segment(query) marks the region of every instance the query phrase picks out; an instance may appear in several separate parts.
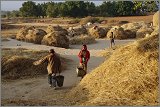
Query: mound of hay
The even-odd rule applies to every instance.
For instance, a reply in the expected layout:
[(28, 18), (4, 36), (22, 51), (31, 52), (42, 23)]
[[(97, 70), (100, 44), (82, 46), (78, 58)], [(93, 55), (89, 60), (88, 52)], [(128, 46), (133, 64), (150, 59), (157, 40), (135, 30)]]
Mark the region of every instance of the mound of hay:
[(45, 64), (40, 65), (36, 66), (35, 67), (32, 63), (36, 60), (34, 60), (30, 58), (19, 56), (4, 56), (6, 57), (2, 57), (2, 77), (5, 79), (15, 79), (22, 78), (26, 76), (32, 76), (30, 77), (37, 75), (43, 74), (47, 74), (47, 68), (46, 70), (47, 65)]
[(81, 35), (79, 36), (75, 36), (77, 37), (70, 38), (70, 43), (71, 45), (80, 44), (89, 44), (97, 42), (94, 40), (96, 39), (87, 35)]
[(70, 47), (69, 46), (69, 40), (64, 33), (56, 32), (52, 32), (50, 33), (49, 33), (43, 37), (42, 42), (41, 40), (41, 44), (52, 46), (66, 48)]
[(154, 30), (150, 28), (146, 28), (144, 29), (143, 28), (139, 29), (136, 33), (136, 38), (144, 38), (146, 34), (151, 34), (153, 31)]
[(142, 27), (145, 28), (147, 28), (151, 25), (144, 23), (146, 22), (140, 21), (142, 22), (136, 22), (124, 24), (121, 26), (124, 30), (131, 30), (134, 31), (132, 30), (136, 31)]
[(16, 38), (18, 40), (24, 41), (26, 36), (27, 35), (29, 30), (34, 30), (36, 28), (33, 26), (29, 27), (25, 27), (21, 28), (19, 32), (17, 33)]
[[(2, 57), (1, 74), (3, 79), (16, 79), (28, 77), (33, 77), (35, 76), (47, 74), (47, 63), (42, 64), (37, 66), (33, 65), (33, 62), (38, 60), (47, 55), (48, 55), (48, 52), (46, 51), (36, 51), (19, 48), (20, 49), (13, 49), (5, 48), (7, 49), (2, 49)], [(66, 68), (66, 64), (65, 66), (64, 62), (69, 61), (61, 57), (62, 65), (62, 73)]]
[(157, 11), (153, 16), (153, 26), (156, 26), (154, 27), (159, 26), (159, 11)]
[(156, 27), (152, 33), (150, 34), (153, 35), (158, 35), (159, 33), (159, 27)]
[(124, 32), (127, 38), (136, 38), (136, 32), (132, 30), (124, 30)]
[(125, 46), (120, 48), (113, 53), (113, 55), (97, 68), (85, 76), (78, 85), (67, 94), (66, 101), (68, 97), (69, 99), (70, 97), (70, 105), (83, 105), (88, 106), (92, 105), (97, 106), (119, 106), (132, 105), (137, 106), (141, 105), (142, 106), (147, 105), (149, 106), (158, 105), (158, 80), (159, 82), (158, 75), (158, 56), (159, 58), (158, 49), (159, 42), (158, 39), (158, 35), (151, 35), (150, 37), (142, 39), (133, 43), (131, 43)]
[(36, 29), (32, 30), (29, 30), (27, 35), (26, 36), (26, 41), (29, 42), (36, 43), (37, 44), (41, 44), (41, 41), (46, 34), (47, 34), (44, 30), (40, 29)]
[(76, 27), (70, 27), (68, 30), (68, 36), (71, 37), (78, 36), (82, 34), (87, 34), (88, 33), (86, 28), (83, 26), (78, 26)]
[(107, 38), (110, 38), (111, 37), (111, 33), (112, 31), (115, 37), (115, 39), (126, 39), (127, 38), (127, 34), (126, 36), (124, 30), (122, 27), (116, 26), (114, 27), (108, 31), (107, 36)]
[(1, 26), (2, 31), (4, 28), (4, 30), (16, 28), (19, 28), (19, 26), (11, 25), (6, 23), (2, 23)]
[(82, 25), (84, 25), (88, 23), (89, 22), (93, 23), (98, 22), (98, 20), (100, 19), (96, 18), (89, 16), (88, 16), (84, 18), (80, 21), (81, 26)]
[(58, 31), (64, 34), (64, 35), (68, 35), (68, 31), (67, 30), (62, 28), (61, 26), (57, 25), (58, 26), (53, 26), (49, 25), (47, 28), (46, 32), (49, 33), (56, 31)]
[(102, 38), (106, 37), (106, 35), (109, 30), (109, 28), (100, 28), (102, 27), (95, 28), (93, 27), (88, 30), (90, 36), (94, 37), (95, 38)]

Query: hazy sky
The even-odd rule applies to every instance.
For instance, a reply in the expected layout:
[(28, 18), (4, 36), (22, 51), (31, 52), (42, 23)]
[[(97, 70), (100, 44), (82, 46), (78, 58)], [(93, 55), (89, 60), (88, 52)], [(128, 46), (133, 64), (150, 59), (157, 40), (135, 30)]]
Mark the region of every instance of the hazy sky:
[[(22, 3), (27, 1), (3, 1), (5, 0), (1, 1), (1, 10), (5, 10), (5, 11), (9, 10), (10, 11), (15, 10), (19, 10), (20, 7), (22, 7)], [(95, 5), (98, 5), (102, 3), (104, 1), (91, 1), (95, 3)], [(40, 3), (49, 2), (47, 1), (33, 1), (37, 3), (35, 4)], [(52, 0), (48, 0), (50, 1)], [(64, 0), (60, 0), (62, 1)]]

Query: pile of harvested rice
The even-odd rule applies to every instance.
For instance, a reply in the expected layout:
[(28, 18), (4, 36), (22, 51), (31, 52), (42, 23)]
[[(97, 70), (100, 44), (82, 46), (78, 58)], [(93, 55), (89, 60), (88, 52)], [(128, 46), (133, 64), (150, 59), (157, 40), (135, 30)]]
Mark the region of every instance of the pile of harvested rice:
[(52, 46), (66, 48), (70, 47), (69, 46), (69, 39), (66, 37), (67, 36), (62, 33), (55, 31), (50, 33), (49, 33), (43, 37), (42, 42), (41, 40), (41, 44)]
[(95, 38), (92, 37), (87, 35), (79, 35), (81, 36), (77, 36), (70, 38), (70, 44), (74, 45), (77, 44), (88, 44), (95, 43), (96, 42)]
[[(2, 49), (2, 62), (1, 74), (3, 79), (17, 79), (27, 77), (31, 77), (41, 75), (47, 74), (47, 64), (45, 63), (37, 66), (33, 65), (33, 62), (40, 59), (48, 54), (48, 52), (46, 51), (37, 51), (29, 50), (21, 48), (17, 49), (13, 49), (5, 48), (7, 49)], [(64, 61), (70, 61), (63, 58), (61, 58), (62, 64), (62, 72), (65, 68), (66, 70), (66, 64), (65, 66)]]
[(139, 40), (122, 47), (121, 47), (112, 54), (109, 59), (108, 59), (102, 64), (97, 68), (85, 76), (77, 86), (68, 93), (66, 99), (69, 99), (69, 104), (65, 104), (68, 105), (90, 105), (99, 106), (128, 105), (142, 105), (140, 106), (149, 105), (158, 105), (158, 56), (159, 58), (158, 51), (159, 44), (158, 39), (158, 35), (150, 35), (149, 37), (145, 38)]

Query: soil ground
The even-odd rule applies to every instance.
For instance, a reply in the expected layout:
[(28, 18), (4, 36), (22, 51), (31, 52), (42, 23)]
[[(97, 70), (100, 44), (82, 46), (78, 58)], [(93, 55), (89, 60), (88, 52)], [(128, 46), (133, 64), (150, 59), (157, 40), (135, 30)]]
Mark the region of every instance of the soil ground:
[[(80, 49), (81, 45), (74, 46), (70, 46), (72, 47), (72, 49), (68, 49), (52, 47), (51, 46), (39, 45), (34, 44), (30, 43), (21, 42), (13, 39), (7, 39), (10, 41), (2, 41), (2, 48), (22, 48), (38, 50), (48, 50), (52, 48), (54, 48), (57, 53), (66, 58), (71, 60), (71, 62), (66, 62), (68, 66), (67, 70), (66, 70), (61, 74), (65, 76), (64, 85), (63, 87), (56, 89), (58, 90), (53, 90), (53, 88), (49, 87), (47, 79), (47, 75), (42, 76), (33, 78), (7, 81), (3, 81), (1, 87), (2, 91), (2, 97), (1, 95), (2, 101), (2, 105), (59, 105), (63, 105), (67, 102), (61, 102), (61, 98), (65, 97), (64, 95), (74, 87), (81, 79), (81, 78), (76, 76), (76, 67), (78, 64), (79, 60), (77, 56), (78, 53)], [(95, 44), (89, 44), (88, 48), (91, 54), (91, 56), (90, 60), (88, 64), (88, 73), (90, 72), (101, 64), (105, 59), (106, 58), (102, 57), (99, 56), (99, 52), (103, 51), (106, 47), (109, 47), (109, 40), (97, 40), (97, 45)], [(116, 43), (117, 45), (125, 43), (135, 41), (133, 40), (126, 40), (120, 41), (122, 40), (117, 40)], [(17, 44), (21, 44), (21, 46), (17, 46)], [(52, 101), (52, 103), (49, 102)]]
[[(1, 47), (4, 48), (23, 48), (37, 50), (48, 50), (52, 48), (54, 48), (56, 52), (60, 54), (62, 56), (72, 60), (71, 62), (66, 62), (68, 66), (67, 70), (66, 70), (61, 74), (65, 76), (64, 85), (63, 87), (56, 89), (58, 90), (53, 90), (53, 88), (49, 87), (47, 79), (47, 75), (45, 75), (33, 78), (23, 79), (14, 80), (6, 81), (2, 81), (1, 88), (1, 101), (2, 105), (22, 105), (20, 106), (27, 105), (42, 105), (40, 106), (46, 105), (50, 106), (57, 105), (64, 105), (69, 102), (61, 100), (65, 97), (65, 93), (69, 92), (76, 84), (78, 84), (81, 79), (78, 77), (76, 77), (76, 67), (78, 64), (79, 60), (77, 56), (78, 52), (80, 51), (81, 45), (71, 45), (69, 49), (60, 48), (49, 46), (42, 45), (38, 45), (30, 43), (21, 42), (13, 39), (7, 39), (10, 41), (2, 41), (1, 43)], [(90, 72), (101, 64), (105, 59), (104, 57), (100, 56), (100, 54), (98, 53), (104, 52), (105, 48), (109, 48), (110, 42), (109, 40), (100, 39), (96, 41), (98, 42), (97, 43), (88, 45), (88, 48), (91, 54), (91, 58), (88, 64), (88, 73)], [(121, 17), (107, 18), (106, 16), (107, 23), (105, 24), (100, 24), (100, 26), (116, 25), (121, 21), (135, 22), (140, 21), (144, 21), (148, 23), (152, 21), (152, 16), (154, 15), (151, 15), (147, 16), (137, 16)], [(10, 20), (2, 20), (2, 23), (9, 23), (15, 26), (14, 27), (14, 28), (9, 29), (5, 29), (1, 31), (2, 37), (7, 37), (11, 36), (16, 35), (18, 29), (16, 26), (32, 25), (41, 28), (46, 29), (46, 26), (51, 23), (44, 23), (43, 21), (40, 23), (19, 23), (13, 22), (15, 23), (10, 23)], [(135, 40), (117, 40), (115, 41), (116, 45), (119, 45), (134, 41)], [(59, 23), (60, 26), (66, 26), (64, 27), (79, 25), (77, 24), (63, 24)], [(57, 23), (52, 23), (52, 25), (57, 25)], [(70, 19), (66, 19), (67, 22)], [(21, 44), (18, 47), (17, 44)], [(58, 20), (60, 19), (55, 19)]]

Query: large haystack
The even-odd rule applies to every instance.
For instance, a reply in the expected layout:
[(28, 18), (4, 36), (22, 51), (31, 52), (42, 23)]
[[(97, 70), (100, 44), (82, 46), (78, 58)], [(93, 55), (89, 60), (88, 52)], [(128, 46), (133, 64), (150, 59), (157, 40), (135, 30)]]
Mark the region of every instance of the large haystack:
[[(33, 77), (41, 75), (47, 74), (47, 63), (42, 64), (37, 66), (33, 65), (33, 62), (38, 60), (47, 55), (48, 55), (48, 51), (36, 51), (24, 49), (23, 48), (13, 49), (5, 48), (7, 49), (2, 49), (2, 57), (1, 70), (2, 78), (5, 79), (16, 79), (29, 77)], [(61, 57), (62, 67), (62, 73), (66, 68), (66, 64), (64, 64), (64, 62), (69, 61)]]
[(110, 38), (111, 36), (111, 32), (113, 32), (115, 39), (126, 39), (127, 37), (125, 34), (124, 29), (122, 27), (116, 26), (114, 27), (108, 31), (107, 36), (107, 38)]
[(136, 32), (132, 30), (124, 30), (124, 32), (127, 38), (136, 38)]
[(153, 16), (153, 26), (156, 26), (154, 27), (159, 26), (159, 11), (157, 11)]
[(32, 30), (29, 30), (27, 35), (26, 36), (26, 41), (29, 42), (36, 43), (37, 44), (41, 44), (41, 41), (46, 34), (47, 34), (44, 30), (40, 29), (36, 29)]
[(24, 41), (26, 36), (27, 35), (29, 30), (34, 30), (36, 28), (33, 26), (29, 27), (24, 27), (20, 29), (16, 36), (16, 39), (19, 40)]
[(98, 21), (100, 19), (90, 16), (88, 16), (86, 17), (82, 19), (81, 19), (80, 23), (81, 25), (85, 25), (89, 22), (94, 23)]
[(143, 38), (147, 35), (145, 34), (151, 34), (153, 31), (153, 29), (149, 28), (143, 28), (139, 29), (136, 33), (136, 38)]
[(49, 25), (47, 28), (46, 32), (49, 33), (56, 31), (63, 33), (64, 35), (68, 35), (68, 31), (67, 30), (62, 28), (61, 26), (57, 25), (58, 26), (53, 26)]
[(88, 30), (90, 36), (94, 37), (95, 38), (102, 38), (106, 37), (106, 35), (109, 30), (109, 28), (105, 28), (97, 27), (98, 28), (93, 27)]
[(34, 59), (20, 56), (6, 56), (2, 57), (2, 77), (5, 79), (13, 79), (24, 78), (26, 76), (30, 76), (30, 77), (42, 74), (47, 74), (47, 68), (46, 70), (47, 65), (45, 64), (40, 65), (36, 66), (33, 65), (34, 60), (35, 61)]
[(42, 42), (41, 43), (45, 45), (53, 46), (57, 47), (68, 48), (69, 46), (69, 40), (64, 33), (56, 32), (55, 31), (50, 33), (49, 33), (43, 37)]
[(88, 33), (86, 28), (83, 26), (78, 26), (76, 27), (72, 27), (68, 29), (68, 36), (70, 37), (79, 36), (83, 34), (87, 34)]
[(129, 30), (136, 31), (142, 27), (144, 28), (148, 28), (150, 25), (142, 21), (140, 22), (136, 22), (124, 24), (121, 26), (124, 30)]
[(70, 44), (74, 45), (77, 44), (88, 44), (95, 43), (95, 41), (96, 43), (95, 38), (92, 37), (87, 35), (79, 35), (81, 36), (77, 36), (70, 38)]
[(101, 65), (90, 73), (86, 75), (76, 87), (68, 94), (67, 93), (67, 98), (70, 98), (70, 105), (86, 105), (103, 106), (107, 106), (107, 105), (111, 106), (117, 105), (115, 106), (123, 105), (121, 106), (138, 105), (158, 105), (158, 70), (158, 56), (159, 58), (158, 49), (159, 42), (158, 39), (158, 35), (151, 35), (150, 37), (139, 40), (135, 42), (122, 47), (115, 51), (109, 59), (108, 59)]

